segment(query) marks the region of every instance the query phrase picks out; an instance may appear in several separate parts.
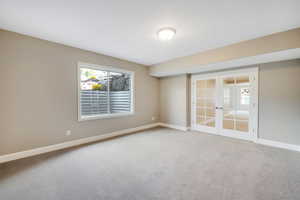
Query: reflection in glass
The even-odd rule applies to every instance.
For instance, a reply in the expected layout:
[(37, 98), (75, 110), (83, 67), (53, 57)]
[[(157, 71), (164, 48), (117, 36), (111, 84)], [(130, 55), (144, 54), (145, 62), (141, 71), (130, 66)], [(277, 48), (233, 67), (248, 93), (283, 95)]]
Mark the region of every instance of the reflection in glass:
[(248, 132), (249, 116), (250, 94), (250, 85), (249, 76), (239, 76), (235, 77), (231, 77), (223, 78), (223, 128), (226, 129), (236, 130), (244, 132)]

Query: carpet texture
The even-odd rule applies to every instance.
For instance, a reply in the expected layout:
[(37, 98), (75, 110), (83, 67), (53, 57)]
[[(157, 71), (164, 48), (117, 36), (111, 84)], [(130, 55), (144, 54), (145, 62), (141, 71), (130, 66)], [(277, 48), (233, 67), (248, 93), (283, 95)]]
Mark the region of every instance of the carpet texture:
[(0, 165), (0, 200), (7, 200), (152, 200), (282, 200), (295, 200), (300, 198), (300, 153), (268, 147), (244, 141), (201, 133), (191, 132), (185, 132), (163, 128), (158, 128), (115, 139), (33, 157), (7, 163)]

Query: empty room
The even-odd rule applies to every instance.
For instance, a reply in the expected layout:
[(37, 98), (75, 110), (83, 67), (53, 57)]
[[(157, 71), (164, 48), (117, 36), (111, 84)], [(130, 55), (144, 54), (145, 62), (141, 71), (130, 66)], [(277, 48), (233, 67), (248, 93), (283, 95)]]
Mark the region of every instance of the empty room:
[(84, 0), (28, 0), (24, 1), (10, 0), (0, 0), (0, 200), (300, 200), (300, 0), (172, 0), (158, 1), (134, 0), (124, 1)]

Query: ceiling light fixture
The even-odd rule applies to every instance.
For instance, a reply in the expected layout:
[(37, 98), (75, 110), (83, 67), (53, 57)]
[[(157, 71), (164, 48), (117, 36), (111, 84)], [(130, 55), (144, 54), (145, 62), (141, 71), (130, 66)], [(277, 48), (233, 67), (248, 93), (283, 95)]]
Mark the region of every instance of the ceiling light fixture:
[(163, 28), (158, 31), (157, 34), (158, 38), (163, 41), (171, 40), (174, 36), (176, 34), (176, 30), (174, 28), (166, 27), (168, 28)]

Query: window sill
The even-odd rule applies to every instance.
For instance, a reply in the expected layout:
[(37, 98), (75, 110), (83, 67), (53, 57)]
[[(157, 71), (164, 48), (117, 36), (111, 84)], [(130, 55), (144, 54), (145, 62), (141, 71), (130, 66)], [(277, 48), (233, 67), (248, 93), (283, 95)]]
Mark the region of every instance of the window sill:
[(122, 113), (106, 114), (99, 115), (87, 116), (79, 116), (78, 121), (83, 121), (96, 120), (100, 119), (115, 118), (124, 117), (134, 115), (134, 112), (125, 112), (127, 113)]

